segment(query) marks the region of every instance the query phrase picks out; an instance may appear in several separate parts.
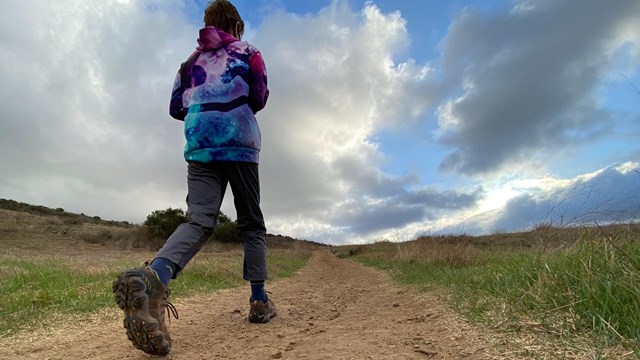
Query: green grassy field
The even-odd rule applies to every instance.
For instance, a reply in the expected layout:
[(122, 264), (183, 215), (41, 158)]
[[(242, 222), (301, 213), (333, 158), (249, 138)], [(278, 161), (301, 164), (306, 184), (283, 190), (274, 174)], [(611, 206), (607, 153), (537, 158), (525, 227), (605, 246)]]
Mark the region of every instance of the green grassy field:
[(468, 319), (508, 333), (531, 333), (561, 342), (561, 346), (569, 347), (588, 342), (595, 350), (596, 357), (612, 347), (622, 347), (628, 353), (640, 354), (640, 227), (636, 225), (623, 225), (601, 228), (565, 229), (542, 228), (530, 233), (516, 234), (504, 234), (475, 238), (462, 236), (456, 237), (426, 238), (398, 244), (386, 242), (369, 245), (343, 247), (335, 249), (339, 256), (352, 258), (364, 264), (388, 271), (396, 280), (424, 291), (440, 293), (458, 311)]
[[(47, 319), (61, 315), (93, 312), (102, 308), (114, 306), (111, 290), (111, 284), (119, 272), (126, 268), (140, 265), (132, 263), (124, 267), (115, 263), (100, 271), (83, 271), (68, 264), (62, 259), (49, 259), (41, 261), (17, 260), (3, 259), (0, 268), (0, 336), (16, 332), (26, 327), (37, 326)], [(242, 274), (242, 255), (237, 252), (233, 254), (221, 254), (204, 256), (180, 276), (179, 280), (171, 283), (172, 300), (201, 293), (243, 285)], [(284, 254), (278, 250), (267, 260), (272, 280), (291, 276), (307, 262), (310, 254), (296, 253)]]
[[(152, 259), (155, 251), (129, 248), (125, 240), (135, 238), (128, 233), (138, 230), (91, 223), (68, 222), (55, 216), (43, 216), (14, 211), (0, 210), (0, 338), (26, 330), (38, 328), (72, 315), (95, 312), (115, 307), (110, 286), (118, 273), (128, 268), (140, 266), (143, 262)], [(171, 300), (231, 287), (245, 285), (242, 275), (242, 245), (222, 244), (209, 244), (196, 256), (177, 280), (171, 283)], [(271, 281), (292, 276), (307, 263), (315, 246), (309, 244), (275, 237), (267, 259)]]

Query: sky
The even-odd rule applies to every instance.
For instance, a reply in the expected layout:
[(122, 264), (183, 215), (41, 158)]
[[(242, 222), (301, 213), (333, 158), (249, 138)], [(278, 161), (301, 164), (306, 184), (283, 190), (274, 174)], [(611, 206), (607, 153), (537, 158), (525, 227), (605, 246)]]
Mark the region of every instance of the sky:
[[(260, 165), (261, 201), (268, 232), (332, 244), (411, 240), (422, 235), (455, 234), (483, 234), (527, 230), (542, 224), (560, 226), (640, 220), (640, 0), (557, 0), (370, 0), (238, 0), (233, 2), (246, 22), (244, 39), (260, 49), (266, 62), (271, 94), (266, 109), (257, 114), (263, 140)], [(186, 164), (183, 158), (183, 123), (168, 117), (169, 94), (178, 68), (194, 49), (205, 0), (4, 0), (0, 21), (0, 197), (110, 219), (141, 223), (154, 210), (186, 207)], [(232, 194), (228, 191), (221, 210), (235, 219)]]

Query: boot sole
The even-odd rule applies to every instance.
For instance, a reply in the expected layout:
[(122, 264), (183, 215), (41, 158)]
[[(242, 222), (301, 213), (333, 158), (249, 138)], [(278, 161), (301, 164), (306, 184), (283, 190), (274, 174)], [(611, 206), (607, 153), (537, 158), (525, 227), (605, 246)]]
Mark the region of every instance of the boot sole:
[(124, 313), (124, 319), (123, 323), (128, 338), (136, 348), (152, 355), (158, 355), (163, 356), (168, 354), (171, 349), (171, 342), (166, 339), (164, 335), (159, 329), (159, 323), (149, 313), (148, 295), (146, 294), (147, 286), (144, 281), (142, 276), (136, 271), (128, 271), (119, 275), (112, 287), (115, 301), (118, 306)]
[(249, 315), (248, 320), (252, 323), (268, 323), (271, 319), (277, 315), (277, 312), (274, 311), (273, 313), (269, 313), (260, 315)]

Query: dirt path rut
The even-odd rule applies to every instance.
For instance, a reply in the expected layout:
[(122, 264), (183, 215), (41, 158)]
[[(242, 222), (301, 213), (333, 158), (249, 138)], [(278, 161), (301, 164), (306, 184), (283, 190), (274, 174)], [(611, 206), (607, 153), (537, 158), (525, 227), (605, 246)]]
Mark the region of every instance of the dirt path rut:
[[(488, 359), (487, 346), (479, 336), (477, 331), (463, 322), (434, 298), (417, 294), (411, 290), (393, 285), (386, 274), (347, 260), (340, 260), (326, 250), (314, 254), (308, 266), (292, 278), (267, 285), (278, 308), (278, 315), (269, 324), (255, 325), (247, 322), (248, 290), (244, 287), (176, 301), (180, 319), (172, 321), (169, 327), (174, 343), (168, 359), (428, 359)], [(24, 336), (0, 343), (0, 359), (145, 359), (149, 356), (133, 348), (126, 338), (118, 310), (110, 309), (107, 313), (82, 322)]]

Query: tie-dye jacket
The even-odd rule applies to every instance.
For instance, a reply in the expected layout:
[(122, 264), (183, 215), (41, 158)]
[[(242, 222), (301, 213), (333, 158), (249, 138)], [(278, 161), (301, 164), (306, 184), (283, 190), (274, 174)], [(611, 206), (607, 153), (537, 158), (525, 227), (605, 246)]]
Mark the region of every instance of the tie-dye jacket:
[(250, 44), (238, 40), (227, 33), (213, 27), (206, 27), (200, 30), (197, 49), (181, 68), (174, 83), (170, 105), (170, 116), (185, 122), (184, 129), (186, 140), (184, 155), (186, 161), (206, 163), (220, 161), (233, 161), (258, 163), (261, 144), (261, 134), (254, 115), (266, 105), (268, 94), (266, 69), (260, 52)]

